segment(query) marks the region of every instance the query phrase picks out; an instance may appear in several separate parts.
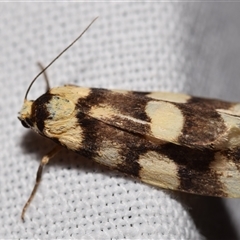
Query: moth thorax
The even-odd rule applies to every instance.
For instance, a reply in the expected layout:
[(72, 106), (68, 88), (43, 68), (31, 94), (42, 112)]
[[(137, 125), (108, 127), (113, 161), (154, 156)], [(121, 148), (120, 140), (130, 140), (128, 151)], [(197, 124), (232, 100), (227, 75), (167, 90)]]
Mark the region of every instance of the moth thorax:
[(48, 118), (53, 120), (55, 121), (67, 118), (73, 114), (75, 108), (75, 104), (71, 101), (67, 99), (57, 95), (53, 95), (49, 102), (47, 103), (46, 104), (46, 108), (49, 114)]

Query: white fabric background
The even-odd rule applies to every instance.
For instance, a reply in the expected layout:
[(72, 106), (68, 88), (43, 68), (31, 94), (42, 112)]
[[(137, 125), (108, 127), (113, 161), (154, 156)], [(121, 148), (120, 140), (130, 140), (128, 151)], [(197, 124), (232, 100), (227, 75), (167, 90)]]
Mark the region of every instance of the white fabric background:
[[(141, 183), (116, 172), (112, 172), (105, 168), (65, 150), (51, 161), (45, 169), (40, 187), (26, 214), (24, 224), (20, 218), (21, 210), (33, 187), (40, 158), (55, 145), (49, 141), (23, 128), (17, 119), (17, 112), (20, 110), (25, 92), (30, 82), (39, 71), (36, 61), (46, 65), (82, 31), (95, 16), (99, 18), (81, 40), (54, 64), (47, 72), (52, 86), (57, 86), (68, 83), (84, 86), (141, 90), (145, 91), (158, 90), (173, 91), (231, 100), (239, 100), (239, 65), (240, 55), (239, 4), (189, 3), (21, 3), (0, 3), (0, 64), (1, 68), (0, 81), (0, 124), (1, 128), (0, 175), (0, 238), (33, 238), (50, 239), (55, 238), (116, 239), (123, 238), (182, 239), (201, 239), (202, 235), (210, 239), (222, 237), (236, 239), (240, 234), (237, 230), (240, 222), (239, 200), (223, 201), (215, 198), (167, 193), (161, 190)], [(31, 90), (30, 96), (33, 100), (44, 93), (45, 87), (44, 81), (41, 77)]]

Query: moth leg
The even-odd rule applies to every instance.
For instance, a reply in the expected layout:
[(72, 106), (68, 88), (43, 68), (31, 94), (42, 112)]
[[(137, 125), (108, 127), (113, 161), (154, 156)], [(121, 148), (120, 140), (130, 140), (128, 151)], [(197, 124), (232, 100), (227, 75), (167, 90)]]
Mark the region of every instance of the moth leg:
[(60, 151), (62, 147), (60, 146), (56, 146), (47, 154), (43, 157), (38, 168), (38, 170), (36, 176), (36, 181), (33, 189), (29, 198), (25, 204), (22, 210), (21, 217), (21, 218), (24, 222), (24, 216), (26, 211), (34, 196), (36, 192), (38, 187), (41, 180), (42, 172), (44, 167), (49, 161), (52, 158)]
[(41, 70), (42, 71), (44, 72), (43, 73), (45, 81), (47, 86), (47, 90), (46, 91), (50, 90), (50, 86), (48, 78), (46, 71), (44, 71), (42, 70), (44, 70), (44, 66), (39, 62), (37, 63)]

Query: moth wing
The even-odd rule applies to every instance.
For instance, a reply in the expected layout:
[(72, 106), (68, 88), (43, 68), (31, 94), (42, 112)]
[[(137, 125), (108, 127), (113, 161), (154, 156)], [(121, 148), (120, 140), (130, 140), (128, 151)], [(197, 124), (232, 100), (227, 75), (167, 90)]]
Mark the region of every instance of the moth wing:
[(240, 120), (239, 116), (240, 110), (240, 104), (226, 102), (218, 100), (193, 97), (183, 94), (163, 93), (159, 92), (147, 93), (97, 89), (93, 89), (83, 105), (88, 105), (87, 110), (80, 106), (86, 114), (112, 126), (114, 126), (123, 130), (142, 135), (152, 141), (161, 143), (166, 142), (173, 143), (178, 145), (201, 149), (203, 148), (222, 149), (232, 148), (238, 145), (240, 133)]
[(162, 144), (158, 151), (149, 151), (144, 155), (140, 156), (139, 163), (141, 166), (140, 179), (146, 183), (164, 188), (183, 191), (185, 192), (203, 195), (223, 197), (229, 197), (233, 198), (240, 197), (240, 186), (235, 183), (240, 181), (240, 174), (239, 147), (232, 150), (218, 151), (213, 151), (209, 149), (201, 150), (197, 150), (169, 143), (171, 144)]

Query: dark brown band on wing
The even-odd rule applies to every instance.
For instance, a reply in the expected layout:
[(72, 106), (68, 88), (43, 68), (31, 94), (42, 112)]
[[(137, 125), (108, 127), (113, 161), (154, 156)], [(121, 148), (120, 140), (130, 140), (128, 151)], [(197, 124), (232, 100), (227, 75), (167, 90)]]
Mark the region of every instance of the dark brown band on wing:
[(139, 96), (143, 96), (151, 94), (152, 92), (136, 91), (131, 91), (131, 93), (136, 95)]
[[(117, 169), (133, 176), (140, 177), (139, 173), (140, 173), (141, 168), (142, 168), (139, 162), (140, 157), (145, 154), (149, 151), (153, 151), (156, 150), (156, 145), (151, 142), (143, 137), (142, 135), (133, 133), (124, 132), (123, 139), (121, 140), (124, 144), (121, 150), (121, 154), (125, 157), (125, 161), (123, 164), (119, 164)], [(151, 161), (151, 159), (148, 160)]]
[(81, 111), (87, 114), (89, 111), (90, 113), (91, 108), (97, 106), (106, 105), (110, 106), (118, 111), (122, 114), (141, 120), (148, 122), (150, 122), (150, 118), (147, 115), (145, 111), (146, 104), (148, 103), (148, 99), (146, 96), (142, 95), (137, 95), (130, 92), (128, 93), (123, 94), (118, 92), (114, 92), (110, 90), (102, 89), (95, 89), (93, 88), (89, 94), (85, 99), (79, 99), (78, 106), (80, 110)]
[(185, 147), (179, 146), (170, 143), (162, 146), (160, 152), (161, 154), (165, 154), (168, 158), (173, 160), (177, 164), (178, 168), (178, 176), (180, 181), (179, 190), (202, 195), (217, 196), (223, 197), (228, 195), (224, 192), (224, 188), (218, 176), (214, 170), (210, 168), (210, 164), (214, 161), (215, 152), (211, 150), (207, 149), (202, 150), (198, 150)]
[[(83, 113), (78, 113), (76, 117), (82, 129), (82, 137), (81, 148), (77, 152), (82, 155), (86, 157), (94, 160), (98, 157), (102, 157), (101, 152), (105, 146), (104, 145), (105, 141), (109, 144), (109, 148), (114, 147), (118, 150), (119, 156), (121, 156), (122, 161), (119, 163), (118, 159), (112, 160), (112, 165), (114, 165), (113, 161), (117, 162), (114, 167), (115, 168), (120, 171), (138, 177), (141, 167), (138, 162), (139, 156), (142, 150), (142, 146), (144, 145), (143, 141), (141, 137), (136, 137), (130, 133), (121, 130), (115, 127), (109, 125), (90, 117)], [(101, 162), (104, 164), (104, 161)]]
[(235, 103), (228, 102), (215, 99), (211, 99), (196, 97), (191, 97), (187, 102), (187, 104), (196, 105), (204, 107), (208, 107), (216, 109), (226, 109), (226, 110), (231, 108)]
[[(197, 98), (192, 98), (192, 100), (186, 104), (180, 104), (174, 103), (181, 111), (184, 117), (184, 124), (181, 135), (179, 138), (179, 143), (183, 145), (191, 146), (199, 148), (209, 146), (215, 142), (226, 130), (226, 126), (220, 114), (215, 110), (217, 109), (210, 104), (209, 105), (209, 101), (202, 102), (197, 100)], [(227, 104), (226, 102), (225, 108)]]
[(33, 102), (32, 109), (33, 118), (32, 121), (35, 122), (39, 130), (40, 131), (42, 132), (44, 128), (44, 121), (47, 119), (49, 119), (50, 114), (47, 109), (47, 105), (51, 100), (53, 96), (53, 95), (48, 92), (41, 96), (36, 100)]
[(98, 121), (97, 121), (94, 119), (89, 117), (85, 114), (81, 112), (79, 112), (76, 116), (83, 132), (82, 133), (83, 136), (82, 137), (81, 149), (78, 150), (78, 153), (88, 158), (93, 159), (95, 158), (97, 154), (99, 149), (98, 150), (99, 145), (98, 142), (101, 141), (101, 137), (99, 134), (99, 126)]

